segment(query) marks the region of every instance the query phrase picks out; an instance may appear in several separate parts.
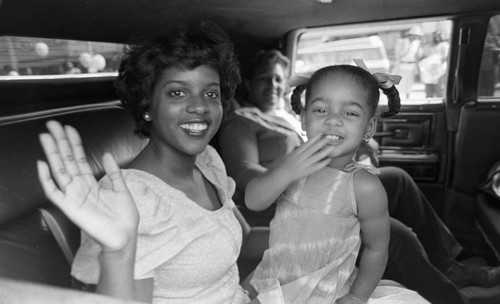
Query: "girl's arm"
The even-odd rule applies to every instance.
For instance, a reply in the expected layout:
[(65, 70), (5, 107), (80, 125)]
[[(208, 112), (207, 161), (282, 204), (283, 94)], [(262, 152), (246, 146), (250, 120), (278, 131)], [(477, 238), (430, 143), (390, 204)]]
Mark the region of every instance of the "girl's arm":
[(360, 171), (355, 173), (354, 180), (355, 192), (358, 209), (358, 215), (361, 227), (361, 236), (363, 247), (360, 258), (359, 271), (357, 276), (350, 290), (350, 294), (338, 301), (339, 304), (346, 303), (359, 303), (355, 301), (345, 301), (350, 295), (355, 296), (351, 298), (366, 300), (370, 297), (383, 275), (387, 261), (388, 255), (388, 246), (390, 237), (389, 226), (389, 217), (387, 203), (387, 195), (380, 181), (373, 175), (365, 171)]
[(237, 189), (243, 193), (248, 183), (253, 177), (261, 174), (267, 172), (266, 168), (260, 165), (259, 160), (259, 153), (257, 139), (254, 130), (244, 123), (233, 119), (232, 121), (222, 124), (219, 130), (219, 151), (226, 167), (228, 174), (235, 180)]
[(316, 172), (327, 166), (330, 162), (329, 154), (331, 153), (333, 147), (328, 145), (328, 139), (323, 137), (322, 134), (318, 134), (289, 154), (284, 157), (283, 161), (279, 166), (253, 178), (248, 184), (245, 191), (245, 203), (250, 210), (256, 211), (260, 211), (269, 207), (290, 184), (298, 180)]

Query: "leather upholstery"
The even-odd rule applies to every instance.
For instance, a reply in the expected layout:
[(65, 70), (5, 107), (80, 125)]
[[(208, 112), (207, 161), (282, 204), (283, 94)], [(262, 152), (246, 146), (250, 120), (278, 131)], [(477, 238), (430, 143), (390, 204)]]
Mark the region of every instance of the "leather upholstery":
[(455, 160), (452, 184), (452, 188), (456, 190), (464, 193), (473, 195), (477, 194), (479, 185), (485, 180), (488, 172), (493, 164), (500, 160), (500, 105), (497, 103), (483, 103), (469, 102), (463, 106), (461, 114), (455, 147)]
[(478, 239), (475, 231), (478, 223), (481, 230), (495, 251), (500, 254), (500, 204), (491, 204), (490, 200), (481, 194), (479, 187), (485, 180), (490, 169), (500, 158), (500, 104), (492, 102), (468, 102), (462, 108), (455, 144), (455, 154), (450, 188), (447, 197), (449, 209), (448, 215), (452, 231), (461, 238), (462, 243), (475, 250), (490, 250), (488, 249), (480, 249), (483, 244), (479, 243), (468, 243)]
[[(36, 159), (45, 159), (37, 135), (45, 130), (45, 122), (51, 118), (73, 126), (80, 132), (91, 166), (98, 177), (102, 176), (103, 172), (100, 160), (104, 152), (110, 152), (121, 166), (125, 166), (146, 145), (146, 140), (140, 138), (133, 133), (134, 123), (127, 113), (114, 102), (86, 107), (76, 107), (35, 113), (18, 117), (5, 117), (0, 120), (0, 276), (59, 286), (71, 286), (71, 279), (69, 274), (71, 254), (79, 244), (79, 232), (45, 197), (37, 180)], [(45, 219), (52, 219), (51, 225), (56, 227), (67, 242), (64, 252), (58, 244), (50, 230)], [(43, 207), (44, 218), (39, 208)]]

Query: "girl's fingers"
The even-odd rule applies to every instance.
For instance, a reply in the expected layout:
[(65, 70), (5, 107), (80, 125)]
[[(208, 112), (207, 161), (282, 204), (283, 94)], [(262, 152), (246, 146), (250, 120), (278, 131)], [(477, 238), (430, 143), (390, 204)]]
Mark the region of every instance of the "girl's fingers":
[(112, 183), (113, 190), (116, 191), (128, 191), (128, 188), (127, 188), (123, 177), (120, 169), (112, 155), (106, 152), (103, 156), (102, 160), (105, 171)]
[(55, 121), (48, 121), (46, 125), (51, 134), (55, 140), (63, 163), (67, 173), (71, 176), (75, 176), (80, 173), (79, 168), (75, 160), (73, 153), (73, 151), (65, 131), (61, 124)]
[(37, 165), (38, 177), (45, 195), (57, 206), (61, 206), (61, 202), (65, 199), (63, 193), (59, 190), (54, 182), (51, 177), (50, 170), (46, 162), (42, 161), (37, 161)]
[(59, 187), (64, 190), (67, 184), (71, 182), (72, 178), (67, 173), (58, 149), (56, 143), (51, 135), (46, 133), (41, 133), (39, 137), (40, 142), (50, 166), (50, 169)]
[(330, 158), (325, 158), (315, 164), (313, 167), (315, 171), (315, 172), (320, 170), (326, 167), (330, 162)]
[(302, 155), (302, 157), (308, 158), (315, 154), (326, 146), (328, 142), (328, 138), (324, 138), (322, 134), (317, 134), (296, 150), (296, 154), (301, 155)]
[(321, 149), (314, 154), (309, 157), (310, 162), (314, 163), (315, 162), (321, 161), (326, 159), (326, 160), (330, 161), (330, 155), (333, 151), (335, 148), (335, 147), (328, 145), (327, 145)]
[(70, 144), (72, 149), (75, 161), (79, 169), (79, 171), (84, 177), (86, 181), (89, 185), (95, 181), (95, 176), (94, 178), (93, 172), (88, 162), (83, 146), (81, 138), (77, 130), (70, 126), (65, 126), (65, 130)]

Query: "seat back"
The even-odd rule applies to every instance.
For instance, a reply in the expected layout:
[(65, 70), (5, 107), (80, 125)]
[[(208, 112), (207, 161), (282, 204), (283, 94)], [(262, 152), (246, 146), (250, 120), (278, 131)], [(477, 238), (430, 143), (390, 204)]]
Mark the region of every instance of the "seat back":
[(462, 109), (455, 145), (455, 153), (451, 185), (452, 189), (465, 194), (475, 196), (478, 192), (478, 187), (485, 179), (489, 170), (493, 164), (500, 160), (500, 103), (485, 103), (469, 102), (464, 105)]
[(39, 133), (46, 131), (45, 122), (51, 119), (57, 120), (64, 124), (72, 125), (80, 132), (90, 165), (98, 178), (104, 174), (101, 159), (103, 153), (108, 152), (114, 156), (120, 166), (124, 166), (133, 159), (147, 142), (133, 134), (134, 124), (128, 113), (114, 102), (84, 107), (76, 107), (46, 112), (39, 112), (21, 116), (0, 118), (0, 276), (10, 278), (66, 287), (71, 286), (70, 263), (79, 244), (79, 230), (58, 210), (47, 200), (43, 193), (37, 177), (36, 161), (45, 158), (38, 139)]
[[(480, 184), (484, 181), (491, 166), (500, 160), (500, 103), (486, 102), (468, 102), (462, 107), (458, 129), (455, 140), (454, 155), (449, 188), (447, 194), (446, 207), (447, 205), (446, 219), (449, 226), (463, 245), (470, 250), (475, 250), (470, 254), (489, 254), (489, 249), (483, 241), (477, 241), (482, 239), (476, 225), (478, 206), (477, 199)], [(500, 221), (500, 217), (496, 220)]]

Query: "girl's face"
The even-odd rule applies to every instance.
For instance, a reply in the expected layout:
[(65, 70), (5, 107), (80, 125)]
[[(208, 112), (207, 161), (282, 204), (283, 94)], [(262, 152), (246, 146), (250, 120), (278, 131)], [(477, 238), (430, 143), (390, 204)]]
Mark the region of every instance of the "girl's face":
[(223, 115), (218, 71), (207, 65), (202, 65), (192, 70), (179, 69), (175, 67), (167, 68), (155, 86), (151, 97), (149, 111), (152, 121), (151, 138), (156, 144), (189, 155), (195, 155), (203, 151), (218, 129)]
[(302, 127), (310, 138), (318, 134), (321, 134), (329, 139), (329, 144), (335, 148), (331, 155), (332, 159), (330, 166), (341, 170), (351, 161), (355, 152), (362, 141), (365, 134), (371, 137), (375, 133), (376, 119), (370, 116), (366, 93), (364, 88), (357, 83), (353, 78), (347, 76), (332, 75), (322, 79), (312, 86), (309, 101), (308, 99), (306, 110), (301, 114)]
[(271, 65), (264, 65), (257, 68), (254, 73), (253, 78), (248, 81), (247, 86), (249, 93), (249, 102), (260, 109), (261, 111), (266, 112), (270, 110), (278, 108), (284, 100), (284, 96), (286, 89), (287, 81), (285, 68), (279, 62)]

